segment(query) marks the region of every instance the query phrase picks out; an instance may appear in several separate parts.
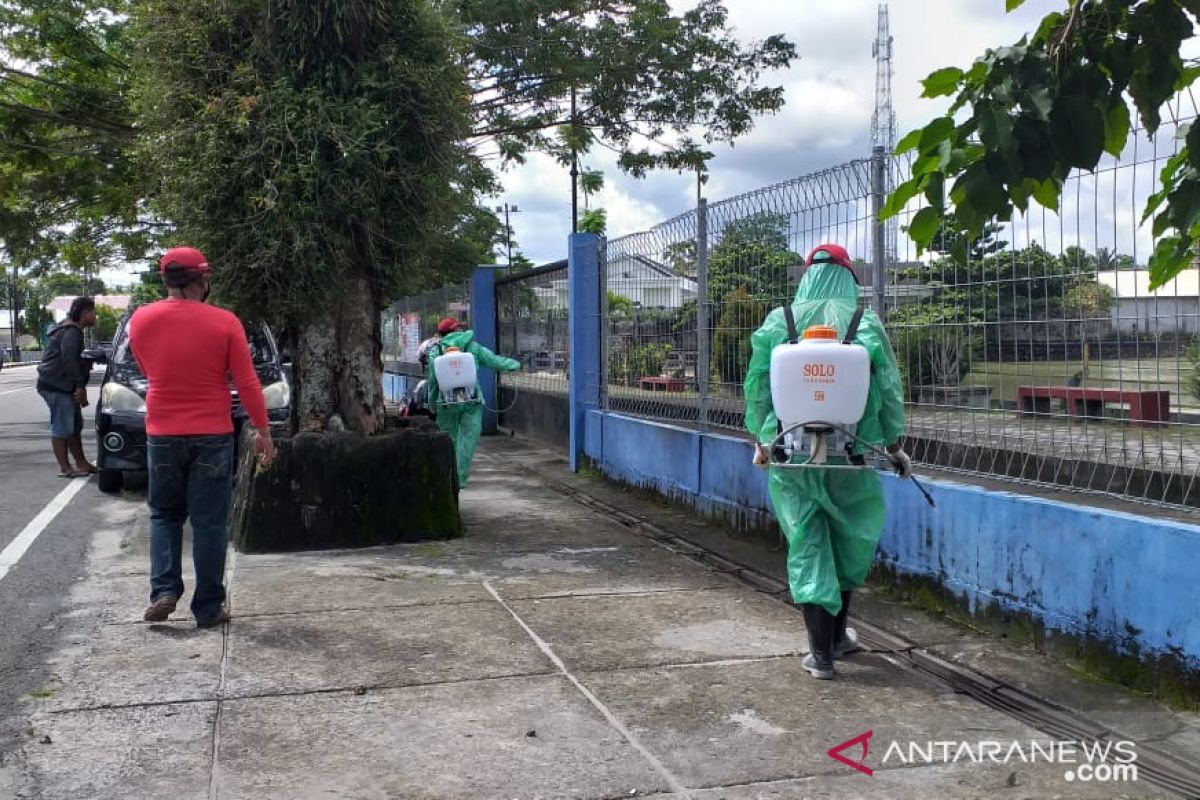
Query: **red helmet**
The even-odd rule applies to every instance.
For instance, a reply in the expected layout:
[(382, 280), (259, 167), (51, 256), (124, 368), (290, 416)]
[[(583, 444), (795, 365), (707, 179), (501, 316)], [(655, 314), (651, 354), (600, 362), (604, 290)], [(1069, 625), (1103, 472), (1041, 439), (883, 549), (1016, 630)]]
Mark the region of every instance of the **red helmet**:
[(446, 335), (460, 329), (461, 325), (459, 321), (454, 318), (448, 317), (441, 320), (438, 325), (437, 330), (439, 335)]
[(805, 261), (805, 266), (811, 266), (815, 263), (823, 263), (827, 262), (837, 264), (848, 269), (852, 268), (852, 262), (846, 249), (836, 244), (822, 244), (812, 250)]
[(195, 271), (207, 273), (211, 270), (205, 256), (201, 251), (195, 248), (185, 247), (170, 248), (161, 258), (159, 264), (160, 272), (165, 272), (170, 266), (177, 266), (189, 271)]

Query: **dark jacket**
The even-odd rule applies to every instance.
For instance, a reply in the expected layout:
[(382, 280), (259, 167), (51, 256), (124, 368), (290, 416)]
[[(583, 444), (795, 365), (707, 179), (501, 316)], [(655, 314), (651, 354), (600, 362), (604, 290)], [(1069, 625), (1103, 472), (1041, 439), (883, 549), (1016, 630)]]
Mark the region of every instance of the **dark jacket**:
[(47, 347), (39, 364), (37, 386), (39, 390), (46, 390), (72, 394), (77, 388), (87, 386), (89, 370), (82, 357), (83, 345), (82, 331), (76, 324), (64, 323), (53, 328), (49, 333)]

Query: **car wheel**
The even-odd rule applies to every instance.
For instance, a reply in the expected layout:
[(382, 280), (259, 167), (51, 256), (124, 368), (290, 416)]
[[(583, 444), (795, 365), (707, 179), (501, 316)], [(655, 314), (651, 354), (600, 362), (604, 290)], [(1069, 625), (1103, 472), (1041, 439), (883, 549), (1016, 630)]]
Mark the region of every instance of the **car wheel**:
[(123, 483), (123, 475), (120, 470), (100, 469), (97, 475), (97, 484), (101, 492), (112, 494), (120, 491)]

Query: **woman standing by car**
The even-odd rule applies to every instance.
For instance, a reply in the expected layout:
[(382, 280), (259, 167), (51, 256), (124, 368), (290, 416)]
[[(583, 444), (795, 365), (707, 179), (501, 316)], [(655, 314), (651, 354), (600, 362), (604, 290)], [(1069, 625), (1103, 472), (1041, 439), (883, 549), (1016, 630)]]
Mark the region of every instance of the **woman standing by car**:
[[(94, 326), (96, 319), (94, 299), (78, 296), (72, 302), (67, 319), (49, 332), (46, 350), (37, 369), (37, 390), (50, 410), (50, 432), (53, 451), (59, 467), (59, 476), (65, 478), (83, 477), (95, 473), (96, 469), (86, 458), (82, 445), (82, 407), (88, 404), (87, 389), (90, 367), (83, 359), (83, 329)], [(70, 458), (75, 462), (73, 467)]]

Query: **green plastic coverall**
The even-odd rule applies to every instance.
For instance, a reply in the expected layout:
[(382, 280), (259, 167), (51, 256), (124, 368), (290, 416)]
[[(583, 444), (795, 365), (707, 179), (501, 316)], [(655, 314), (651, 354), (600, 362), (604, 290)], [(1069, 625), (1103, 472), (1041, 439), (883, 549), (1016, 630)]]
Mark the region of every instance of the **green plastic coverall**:
[[(484, 406), (479, 402), (447, 404), (442, 401), (434, 368), (434, 360), (450, 347), (455, 347), (474, 356), (478, 368), (491, 368), (503, 371), (514, 371), (520, 369), (520, 361), (498, 355), (474, 341), (474, 332), (460, 330), (443, 336), (430, 350), (427, 382), (429, 406), (434, 409), (439, 427), (453, 439), (454, 443), (460, 489), (467, 486), (473, 455), (481, 435)], [(476, 384), (476, 396), (482, 396), (481, 387)]]
[[(775, 513), (789, 544), (787, 566), (790, 589), (796, 604), (816, 603), (835, 616), (841, 608), (841, 592), (864, 584), (884, 523), (884, 506), (881, 480), (873, 469), (771, 469), (768, 486)], [(861, 319), (856, 341), (868, 349), (873, 372), (864, 416), (855, 433), (875, 446), (890, 445), (900, 439), (905, 428), (902, 386), (896, 358), (879, 317), (868, 309)], [(850, 270), (836, 264), (824, 263), (808, 267), (800, 282), (792, 305), (798, 335), (814, 324), (832, 325), (843, 337), (857, 306), (858, 286)], [(773, 310), (752, 337), (752, 355), (744, 385), (746, 427), (763, 445), (770, 445), (779, 433), (769, 380), (771, 352), (789, 338), (783, 308)]]

